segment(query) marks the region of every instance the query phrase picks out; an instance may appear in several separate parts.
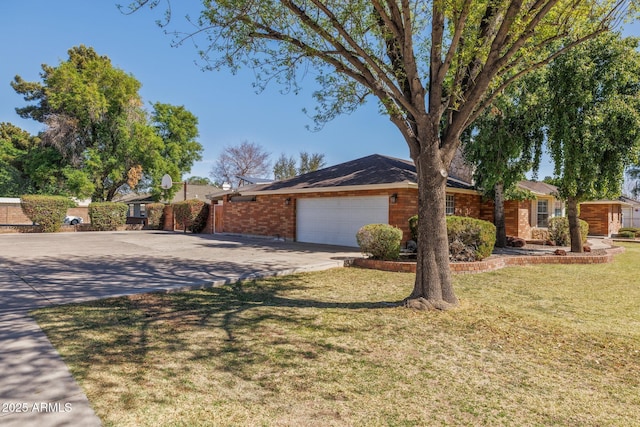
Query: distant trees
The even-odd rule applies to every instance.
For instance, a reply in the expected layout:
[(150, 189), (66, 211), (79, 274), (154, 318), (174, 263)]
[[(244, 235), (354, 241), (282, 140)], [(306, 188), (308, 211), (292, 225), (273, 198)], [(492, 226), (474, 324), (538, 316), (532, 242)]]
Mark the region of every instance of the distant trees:
[(150, 116), (142, 107), (143, 103), (138, 93), (141, 85), (133, 76), (113, 66), (108, 57), (98, 55), (92, 48), (81, 45), (68, 50), (68, 59), (55, 67), (42, 65), (42, 82), (27, 82), (17, 75), (11, 85), (31, 105), (15, 109), (21, 117), (32, 119), (45, 124), (46, 128), (41, 134), (37, 152), (30, 159), (32, 167), (24, 170), (31, 178), (36, 188), (57, 187), (59, 192), (80, 197), (91, 196), (94, 201), (111, 200), (120, 191), (125, 189), (152, 188), (154, 193), (160, 195), (159, 184), (162, 174), (169, 173), (175, 180), (189, 170), (194, 161), (201, 158), (202, 147), (197, 141), (197, 118), (184, 108), (158, 103), (154, 104)]
[(186, 179), (187, 184), (200, 185), (207, 185), (212, 186), (217, 184), (213, 182), (209, 179), (210, 178), (204, 177), (196, 176), (192, 176)]
[(213, 167), (210, 175), (217, 183), (230, 183), (232, 187), (237, 188), (240, 180), (236, 176), (251, 176), (260, 178), (264, 178), (270, 175), (270, 153), (266, 151), (261, 145), (251, 142), (245, 141), (238, 145), (225, 147)]
[(300, 152), (298, 164), (293, 156), (288, 157), (283, 153), (276, 162), (273, 169), (273, 173), (276, 180), (280, 180), (300, 175), (320, 169), (326, 165), (324, 158), (324, 154), (318, 153), (314, 153), (310, 154), (306, 152)]

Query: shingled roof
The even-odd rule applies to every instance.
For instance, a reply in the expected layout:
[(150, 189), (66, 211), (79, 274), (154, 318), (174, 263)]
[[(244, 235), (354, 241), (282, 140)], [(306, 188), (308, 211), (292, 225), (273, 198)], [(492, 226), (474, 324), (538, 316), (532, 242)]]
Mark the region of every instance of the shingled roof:
[[(410, 161), (375, 154), (287, 179), (262, 186), (256, 191), (272, 191), (314, 189), (354, 186), (408, 184), (417, 184), (417, 175), (415, 165)], [(472, 185), (450, 177), (447, 181), (447, 187), (454, 188), (474, 190)]]

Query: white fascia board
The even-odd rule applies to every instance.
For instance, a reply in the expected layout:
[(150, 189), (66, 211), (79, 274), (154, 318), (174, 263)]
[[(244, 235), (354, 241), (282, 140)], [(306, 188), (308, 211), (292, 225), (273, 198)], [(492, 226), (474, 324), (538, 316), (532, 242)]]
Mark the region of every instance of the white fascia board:
[[(407, 181), (399, 183), (343, 186), (309, 188), (285, 188), (276, 190), (256, 191), (241, 191), (242, 195), (252, 196), (263, 195), (301, 194), (316, 193), (326, 193), (350, 191), (383, 190), (412, 189), (418, 189), (417, 183)], [(447, 187), (446, 191), (451, 193), (472, 194), (481, 194), (478, 190), (463, 189)]]

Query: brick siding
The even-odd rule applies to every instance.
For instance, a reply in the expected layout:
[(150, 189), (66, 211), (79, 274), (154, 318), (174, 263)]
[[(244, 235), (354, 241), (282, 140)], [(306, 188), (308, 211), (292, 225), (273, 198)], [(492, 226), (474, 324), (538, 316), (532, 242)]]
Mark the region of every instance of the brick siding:
[(580, 205), (580, 218), (587, 222), (589, 225), (589, 235), (595, 235), (610, 236), (613, 234), (617, 234), (622, 225), (622, 207), (618, 204), (594, 204), (584, 203)]
[[(409, 218), (418, 212), (418, 196), (417, 189), (408, 189), (371, 190), (324, 192), (282, 195), (257, 195), (255, 201), (232, 202), (226, 198), (216, 211), (216, 232), (279, 237), (291, 240), (296, 240), (296, 198), (348, 197), (379, 196), (391, 197), (393, 193), (397, 195), (395, 203), (389, 202), (389, 224), (400, 228), (403, 233), (403, 244), (411, 238), (408, 223)], [(455, 195), (455, 206), (456, 214), (479, 217), (481, 213), (481, 199), (479, 195), (462, 193), (450, 193)], [(212, 217), (209, 222), (213, 223)]]

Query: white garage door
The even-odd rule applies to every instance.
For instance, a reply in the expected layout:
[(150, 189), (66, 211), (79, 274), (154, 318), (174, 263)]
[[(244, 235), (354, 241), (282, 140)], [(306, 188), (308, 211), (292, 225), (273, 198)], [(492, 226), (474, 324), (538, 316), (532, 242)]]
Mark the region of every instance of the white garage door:
[(305, 242), (357, 247), (356, 234), (359, 228), (366, 224), (377, 223), (388, 223), (388, 196), (374, 196), (372, 197), (339, 197), (317, 198), (301, 198), (297, 200), (297, 241)]

